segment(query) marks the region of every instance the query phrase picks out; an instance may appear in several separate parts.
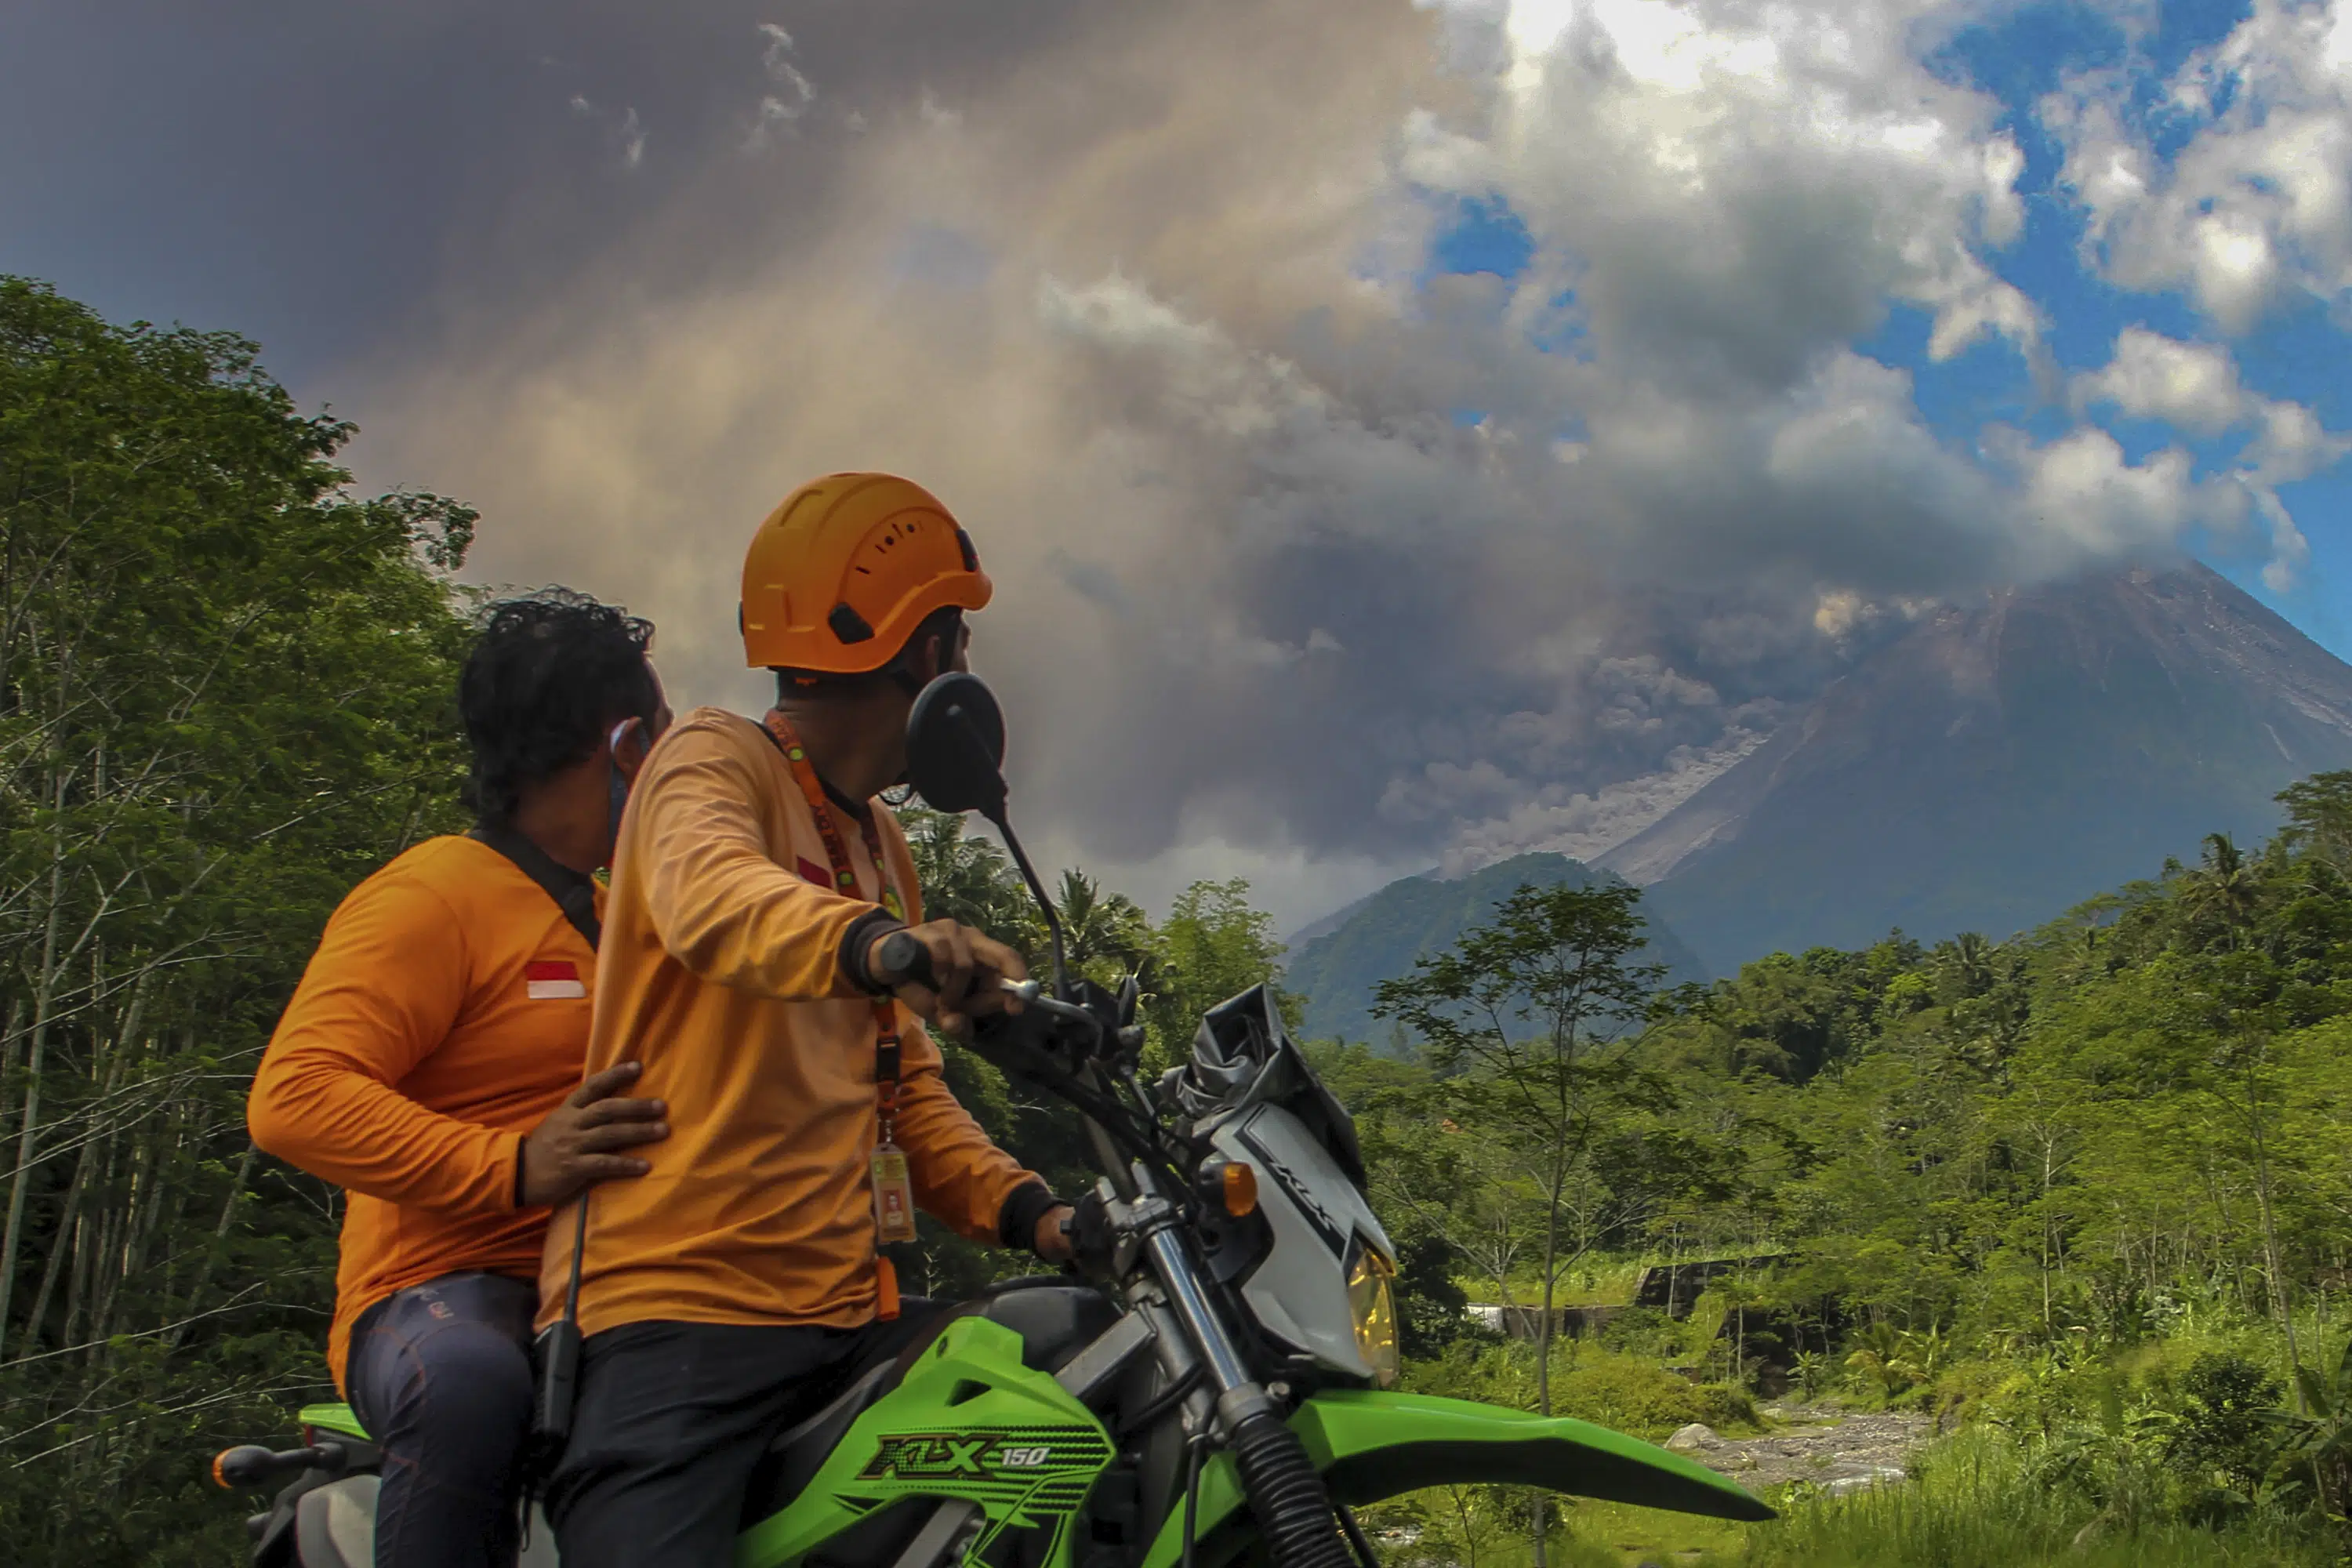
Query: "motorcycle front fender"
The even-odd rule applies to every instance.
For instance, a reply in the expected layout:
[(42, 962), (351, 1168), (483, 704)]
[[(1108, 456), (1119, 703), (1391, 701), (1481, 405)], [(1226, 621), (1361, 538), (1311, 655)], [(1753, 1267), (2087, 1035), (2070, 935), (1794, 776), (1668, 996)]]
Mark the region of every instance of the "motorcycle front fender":
[[(1497, 1484), (1533, 1487), (1598, 1500), (1740, 1521), (1764, 1521), (1776, 1517), (1773, 1510), (1726, 1478), (1680, 1455), (1589, 1423), (1434, 1396), (1349, 1389), (1316, 1394), (1293, 1415), (1291, 1423), (1336, 1500), (1354, 1507), (1416, 1489), (1454, 1484)], [(1230, 1553), (1211, 1539), (1246, 1513), (1232, 1455), (1221, 1452), (1202, 1465), (1195, 1531), (1202, 1563), (1217, 1563)], [(1182, 1509), (1171, 1511), (1145, 1560), (1143, 1568), (1171, 1568), (1182, 1557)]]

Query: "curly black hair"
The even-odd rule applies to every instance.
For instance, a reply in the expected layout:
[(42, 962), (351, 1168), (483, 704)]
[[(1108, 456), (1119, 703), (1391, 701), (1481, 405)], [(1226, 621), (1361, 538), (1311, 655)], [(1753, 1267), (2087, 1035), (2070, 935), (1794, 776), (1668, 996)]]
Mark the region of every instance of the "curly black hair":
[(658, 704), (657, 686), (646, 658), (653, 624), (569, 589), (551, 588), (488, 605), (479, 617), (479, 634), (459, 677), (459, 708), (472, 758), (463, 799), (481, 822), (495, 826), (510, 821), (523, 790), (592, 754), (611, 725), (629, 716), (653, 720)]

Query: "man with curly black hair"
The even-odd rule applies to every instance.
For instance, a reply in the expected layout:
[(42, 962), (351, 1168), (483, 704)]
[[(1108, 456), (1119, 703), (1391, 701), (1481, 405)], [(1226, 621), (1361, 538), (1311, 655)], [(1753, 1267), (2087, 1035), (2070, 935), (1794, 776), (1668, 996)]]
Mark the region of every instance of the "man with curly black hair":
[(639, 1066), (625, 1060), (583, 1080), (603, 900), (592, 875), (609, 862), (629, 785), (670, 716), (647, 654), (652, 626), (582, 595), (554, 589), (490, 605), (459, 680), (459, 706), (472, 756), (466, 797), (479, 819), (471, 834), (433, 838), (404, 852), (354, 889), (333, 915), (266, 1053), (248, 1101), (249, 1128), (259, 1146), (349, 1192), (328, 1357), (336, 1381), (383, 1454), (374, 1556), (381, 1568), (502, 1568), (517, 1558), (520, 1479), (531, 1410), (530, 1337), (544, 1232), (552, 1208), (593, 1182), (642, 1175), (648, 1165), (631, 1150), (666, 1136), (664, 1104), (625, 1096)]

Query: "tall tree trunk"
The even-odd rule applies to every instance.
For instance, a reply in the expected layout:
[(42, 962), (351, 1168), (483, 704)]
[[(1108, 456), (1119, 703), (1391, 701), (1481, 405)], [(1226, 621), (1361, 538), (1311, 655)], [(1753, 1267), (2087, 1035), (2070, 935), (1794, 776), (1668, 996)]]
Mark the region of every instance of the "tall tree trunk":
[(65, 1244), (79, 1216), (80, 1208), (96, 1161), (100, 1140), (94, 1136), (87, 1139), (76, 1163), (76, 1170), (56, 1222), (58, 1243), (50, 1248), (19, 1347), (20, 1354), (30, 1355), (37, 1351), (40, 1330), (64, 1265), (71, 1249)]
[[(19, 1131), (17, 1159), (11, 1184), (5, 1226), (0, 1226), (0, 1362), (5, 1360), (9, 1311), (24, 1215), (39, 1130), (39, 1101), (57, 977), (57, 952), (63, 914), (62, 885), (65, 858), (64, 826), (61, 820), (53, 825), (51, 867), (39, 973), (37, 978), (26, 1094)], [(52, 808), (61, 813), (66, 785), (62, 773), (52, 775)]]
[[(78, 1217), (103, 1145), (110, 1148), (113, 1134), (93, 1128), (88, 1131), (57, 1221), (58, 1246), (51, 1247), (26, 1327), (22, 1352), (32, 1354), (68, 1251), (63, 1242)], [(128, 1045), (142, 1030), (152, 969), (149, 969), (136, 980), (117, 1036), (115, 1048), (91, 1063), (92, 1078), (99, 1082), (93, 1114), (103, 1118), (122, 1080), (128, 1058)]]
[(187, 1324), (199, 1311), (237, 1206), (248, 1181), (258, 1151), (248, 1142), (237, 1166), (200, 1268), (191, 1289), (179, 1327), (170, 1336), (169, 1346), (175, 1350), (185, 1335)]
[(88, 1279), (89, 1258), (95, 1245), (92, 1233), (96, 1227), (91, 1216), (86, 1214), (76, 1217), (68, 1237), (61, 1234), (60, 1244), (69, 1239), (71, 1244), (64, 1318), (60, 1332), (60, 1342), (69, 1345), (77, 1342)]
[(2255, 1057), (2247, 1057), (2246, 1076), (2249, 1121), (2255, 1159), (2256, 1188), (2271, 1297), (2284, 1332), (2291, 1369), (2290, 1384), (2297, 1415), (2308, 1414), (2300, 1375), (2301, 1366), (2291, 1295), (2275, 1223), (2271, 1173), (2268, 1160)]
[(16, 1068), (23, 1026), (24, 1000), (19, 996), (12, 996), (7, 1012), (5, 1037), (0, 1037), (0, 1087), (5, 1087), (13, 1077)]
[[(1539, 1413), (1547, 1418), (1552, 1415), (1550, 1364), (1556, 1318), (1556, 1290), (1559, 1254), (1559, 1210), (1565, 1181), (1565, 1161), (1556, 1155), (1549, 1186), (1538, 1330), (1538, 1386)], [(1540, 1488), (1530, 1491), (1532, 1568), (1546, 1568), (1548, 1558), (1547, 1529), (1548, 1496)]]

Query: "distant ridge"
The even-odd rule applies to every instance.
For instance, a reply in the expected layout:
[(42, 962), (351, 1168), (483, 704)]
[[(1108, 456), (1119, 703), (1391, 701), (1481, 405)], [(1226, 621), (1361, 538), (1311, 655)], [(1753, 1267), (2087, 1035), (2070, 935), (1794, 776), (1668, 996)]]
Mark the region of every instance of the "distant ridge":
[[(1298, 933), (1286, 963), (1282, 983), (1306, 999), (1305, 1037), (1386, 1044), (1391, 1026), (1370, 1015), (1373, 993), (1380, 981), (1410, 973), (1415, 957), (1442, 951), (1465, 930), (1489, 917), (1496, 904), (1523, 884), (1586, 886), (1615, 879), (1561, 854), (1524, 855), (1450, 881), (1427, 874), (1401, 879)], [(1690, 947), (1646, 910), (1652, 920), (1646, 960), (1669, 966), (1669, 984), (1707, 978)]]
[[(1286, 951), (1295, 955), (1307, 945), (1335, 931), (1387, 889), (1381, 889), (1357, 900), (1300, 928), (1284, 939)], [(1437, 877), (1437, 868), (1432, 868), (1404, 879), (1432, 879)]]
[(1649, 902), (1718, 973), (1777, 949), (1866, 944), (1895, 926), (1928, 941), (1971, 929), (2000, 939), (2126, 880), (2155, 875), (2167, 855), (2192, 859), (2210, 831), (2254, 842), (2276, 826), (2275, 792), (2315, 771), (2352, 767), (2352, 669), (2211, 570), (2196, 565), (2168, 573), (2136, 572), (1989, 596), (1979, 606), (1940, 611), (1835, 682), (1807, 712), (1653, 826), (1595, 861), (1648, 888)]

